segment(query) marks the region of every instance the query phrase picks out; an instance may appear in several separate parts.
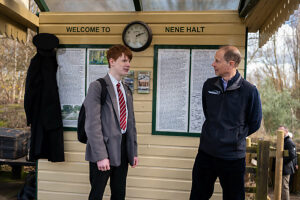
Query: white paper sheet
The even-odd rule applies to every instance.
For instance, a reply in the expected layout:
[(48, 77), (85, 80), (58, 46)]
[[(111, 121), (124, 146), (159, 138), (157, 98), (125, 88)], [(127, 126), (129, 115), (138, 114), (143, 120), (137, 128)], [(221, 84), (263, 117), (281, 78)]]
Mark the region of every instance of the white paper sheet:
[(189, 49), (159, 49), (158, 52), (157, 75), (157, 95), (156, 104), (156, 131), (184, 132), (187, 132), (188, 124), (188, 115), (189, 81), (190, 52)]
[(77, 122), (79, 111), (85, 97), (85, 70), (86, 52), (86, 48), (60, 48), (57, 52), (58, 71), (57, 74), (59, 93), (62, 110), (63, 123), (64, 127), (77, 127)]
[(209, 78), (215, 76), (214, 70), (211, 65), (214, 59), (215, 54), (216, 50), (208, 49), (192, 49), (191, 70), (191, 77), (190, 108), (190, 112), (189, 133), (200, 133), (205, 119), (202, 106), (202, 88), (205, 81)]

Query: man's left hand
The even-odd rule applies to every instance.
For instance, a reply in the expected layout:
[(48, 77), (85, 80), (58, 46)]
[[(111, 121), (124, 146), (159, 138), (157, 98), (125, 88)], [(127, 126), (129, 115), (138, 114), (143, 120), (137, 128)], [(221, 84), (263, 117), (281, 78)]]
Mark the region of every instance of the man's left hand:
[(138, 157), (134, 157), (134, 164), (130, 167), (135, 168), (138, 164)]

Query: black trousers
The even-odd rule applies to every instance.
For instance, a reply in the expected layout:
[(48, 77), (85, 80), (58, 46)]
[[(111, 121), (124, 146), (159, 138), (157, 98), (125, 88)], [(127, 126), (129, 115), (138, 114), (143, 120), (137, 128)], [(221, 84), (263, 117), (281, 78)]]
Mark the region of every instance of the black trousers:
[(236, 160), (226, 160), (214, 157), (207, 154), (201, 151), (199, 151), (195, 160), (192, 175), (192, 187), (190, 196), (190, 200), (208, 200), (212, 196), (214, 189), (214, 184), (218, 176), (223, 190), (223, 200), (244, 200), (245, 198), (244, 180), (245, 166), (245, 158), (240, 159)]
[(125, 199), (126, 189), (126, 181), (128, 169), (128, 161), (126, 147), (126, 133), (122, 135), (121, 152), (121, 165), (117, 167), (110, 166), (110, 170), (108, 171), (102, 171), (98, 170), (97, 163), (90, 162), (89, 164), (90, 172), (90, 178), (91, 190), (89, 196), (89, 200), (102, 200), (106, 185), (107, 185), (108, 178), (110, 178), (111, 198), (111, 200), (123, 200)]

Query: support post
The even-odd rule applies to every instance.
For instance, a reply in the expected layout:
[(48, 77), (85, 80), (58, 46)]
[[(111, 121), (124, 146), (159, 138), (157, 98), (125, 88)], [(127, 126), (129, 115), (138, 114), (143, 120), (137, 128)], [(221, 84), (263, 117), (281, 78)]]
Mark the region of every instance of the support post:
[(22, 169), (23, 167), (20, 165), (14, 165), (10, 166), (12, 167), (12, 178), (15, 179), (21, 179)]
[[(245, 160), (246, 164), (246, 167), (249, 166), (251, 160), (251, 156), (250, 156), (251, 154), (246, 152), (246, 156)], [(251, 138), (246, 138), (246, 148), (249, 147), (251, 147)], [(248, 182), (250, 178), (250, 173), (247, 173), (246, 171), (245, 176), (245, 182)]]
[(275, 183), (274, 196), (275, 200), (280, 200), (281, 198), (282, 181), (282, 177), (283, 159), (284, 141), (284, 132), (282, 131), (277, 131), (277, 136), (276, 153), (276, 158), (275, 175)]
[[(250, 162), (251, 160), (250, 154), (251, 155), (250, 153), (246, 153), (246, 163), (247, 167)], [(251, 138), (246, 138), (246, 148), (251, 147)]]
[(258, 146), (257, 161), (257, 165), (256, 184), (256, 199), (265, 200), (267, 199), (268, 189), (268, 176), (269, 158), (269, 154), (270, 142), (268, 141), (259, 141)]
[(300, 167), (299, 169), (300, 163), (300, 153), (297, 153), (297, 157), (298, 161), (297, 160), (298, 166), (298, 170), (296, 170), (296, 173), (294, 175), (293, 187), (292, 190), (293, 188), (292, 192), (297, 193), (299, 193), (300, 191)]

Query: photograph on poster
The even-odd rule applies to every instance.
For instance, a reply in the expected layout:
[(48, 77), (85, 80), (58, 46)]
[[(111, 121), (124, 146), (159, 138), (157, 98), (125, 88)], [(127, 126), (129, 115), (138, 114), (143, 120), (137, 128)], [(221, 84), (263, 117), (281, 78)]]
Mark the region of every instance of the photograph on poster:
[(150, 93), (150, 71), (139, 71), (138, 74), (138, 93)]
[[(87, 51), (87, 59), (88, 57), (87, 66), (87, 76), (86, 81), (87, 89), (91, 82), (103, 77), (108, 73), (109, 69), (109, 67), (106, 56), (106, 53), (108, 49), (102, 49), (88, 48)], [(104, 55), (104, 59), (103, 57)]]
[(62, 119), (65, 120), (77, 120), (79, 116), (79, 112), (81, 107), (80, 105), (62, 105)]
[(107, 50), (105, 49), (101, 49), (103, 50), (89, 50), (89, 64), (92, 65), (108, 65), (108, 62), (106, 56), (106, 52)]
[(124, 84), (125, 82), (126, 86), (127, 84), (133, 93), (134, 91), (134, 71), (132, 70), (131, 69), (126, 76), (123, 76), (122, 80)]

